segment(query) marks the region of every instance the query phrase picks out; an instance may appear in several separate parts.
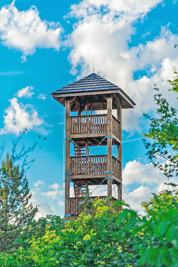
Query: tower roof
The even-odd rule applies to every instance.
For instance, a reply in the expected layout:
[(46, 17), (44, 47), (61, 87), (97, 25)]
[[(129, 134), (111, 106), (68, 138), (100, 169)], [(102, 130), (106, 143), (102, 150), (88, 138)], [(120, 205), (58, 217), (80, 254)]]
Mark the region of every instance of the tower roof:
[(105, 79), (101, 77), (95, 73), (92, 73), (86, 77), (79, 80), (61, 88), (61, 89), (56, 90), (53, 94), (65, 93), (84, 92), (89, 92), (101, 90), (109, 90), (118, 89), (118, 87)]
[(51, 94), (53, 98), (54, 98), (62, 104), (64, 104), (63, 102), (64, 98), (68, 97), (81, 96), (86, 96), (96, 94), (94, 95), (101, 94), (119, 94), (120, 98), (122, 98), (123, 105), (121, 106), (124, 108), (133, 108), (135, 104), (127, 94), (120, 88), (116, 85), (94, 73), (92, 73), (86, 77), (79, 80), (61, 88), (57, 90)]

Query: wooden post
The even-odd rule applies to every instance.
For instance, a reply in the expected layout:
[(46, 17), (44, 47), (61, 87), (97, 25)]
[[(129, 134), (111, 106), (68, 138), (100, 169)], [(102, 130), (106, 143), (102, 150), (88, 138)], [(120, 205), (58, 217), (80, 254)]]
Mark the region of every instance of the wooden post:
[[(65, 173), (70, 173), (70, 139), (69, 141), (70, 135), (70, 100), (66, 99), (68, 100), (65, 100), (65, 105), (66, 111), (65, 109), (66, 115), (66, 133), (65, 150)], [(70, 181), (68, 181), (69, 178), (70, 180), (70, 176), (65, 174), (65, 178), (67, 181), (65, 180), (65, 215), (70, 215), (69, 205), (70, 189)]]
[[(117, 96), (117, 118), (120, 122), (120, 140), (121, 142), (119, 146), (118, 144), (118, 159), (120, 162), (120, 178), (122, 182), (122, 108), (120, 99)], [(118, 191), (118, 199), (121, 200), (122, 200), (122, 183), (117, 185), (118, 189), (117, 187)]]
[(78, 100), (77, 105), (77, 115), (80, 116), (81, 114), (80, 102)]
[(86, 116), (87, 116), (88, 107), (88, 103), (85, 104), (85, 108)]
[[(112, 96), (108, 96), (107, 101), (107, 170), (108, 172), (107, 177), (110, 178), (112, 175)], [(112, 197), (112, 179), (109, 179), (107, 181), (107, 195), (108, 197)]]

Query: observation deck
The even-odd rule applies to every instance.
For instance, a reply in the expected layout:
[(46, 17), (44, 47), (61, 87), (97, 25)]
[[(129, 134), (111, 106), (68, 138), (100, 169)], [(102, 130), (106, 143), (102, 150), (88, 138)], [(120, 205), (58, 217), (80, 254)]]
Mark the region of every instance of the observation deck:
[[(70, 179), (75, 180), (83, 179), (87, 179), (88, 183), (88, 185), (96, 184), (96, 185), (101, 183), (101, 178), (102, 180), (106, 177), (107, 171), (107, 155), (96, 155), (94, 156), (88, 156), (70, 157)], [(121, 183), (121, 164), (120, 160), (112, 156), (112, 170), (110, 173), (110, 175), (113, 180), (113, 184)], [(107, 184), (107, 180), (106, 180), (101, 184)]]
[[(106, 145), (108, 140), (104, 137), (107, 137), (107, 114), (99, 114), (97, 115), (76, 116), (70, 116), (70, 138), (77, 140), (75, 141), (85, 140), (89, 140), (89, 145), (97, 145), (103, 140), (102, 144), (100, 145)], [(116, 143), (121, 143), (121, 125), (119, 120), (112, 115), (112, 136), (115, 144)], [(104, 140), (102, 139), (105, 138)]]

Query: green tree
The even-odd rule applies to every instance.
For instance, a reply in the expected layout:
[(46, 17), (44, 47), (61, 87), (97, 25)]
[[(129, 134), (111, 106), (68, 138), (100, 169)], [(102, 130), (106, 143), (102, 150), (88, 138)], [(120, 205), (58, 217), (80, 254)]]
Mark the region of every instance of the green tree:
[(142, 204), (146, 212), (146, 216), (143, 217), (140, 222), (133, 231), (133, 234), (141, 232), (143, 237), (142, 244), (138, 244), (138, 253), (140, 257), (138, 264), (138, 266), (143, 266), (166, 267), (178, 267), (178, 231), (177, 233), (178, 225), (178, 192), (175, 188), (173, 191), (161, 191), (158, 195), (154, 194), (154, 195), (147, 203), (145, 202)]
[(30, 223), (33, 219), (37, 211), (37, 208), (33, 206), (30, 200), (32, 195), (30, 192), (27, 178), (24, 174), (24, 169), (20, 170), (19, 166), (13, 165), (11, 157), (7, 153), (6, 160), (2, 160), (0, 171), (0, 251), (5, 252), (10, 252), (18, 248), (23, 241), (25, 234), (28, 230)]
[[(154, 166), (158, 166), (168, 178), (173, 177), (174, 175), (178, 176), (178, 114), (176, 109), (170, 106), (169, 102), (163, 97), (158, 88), (155, 88), (156, 92), (154, 98), (157, 106), (156, 113), (156, 117), (152, 117), (146, 114), (144, 116), (150, 120), (150, 127), (148, 133), (143, 135), (148, 139), (145, 139), (145, 146), (148, 151), (147, 153), (148, 157)], [(176, 76), (173, 81), (169, 80), (171, 87), (169, 90), (175, 92), (173, 93), (178, 93), (178, 79), (177, 72), (175, 72)]]
[(168, 211), (169, 207), (176, 209), (178, 208), (178, 191), (176, 188), (177, 186), (173, 184), (170, 183), (166, 184), (170, 187), (173, 187), (173, 189), (169, 188), (172, 190), (165, 190), (158, 193), (158, 195), (154, 194), (153, 193), (153, 197), (150, 200), (146, 202), (142, 202), (142, 206), (145, 210), (146, 213), (149, 217), (149, 214), (154, 212), (155, 213), (159, 212), (159, 210), (166, 211)]
[(73, 267), (77, 266), (82, 267), (94, 266), (101, 267), (136, 267), (140, 266), (167, 267), (178, 267), (178, 212), (177, 193), (176, 189), (174, 193), (166, 191), (154, 196), (151, 200), (144, 204), (146, 208), (146, 212), (145, 216), (138, 215), (135, 211), (128, 209), (124, 209), (120, 212), (116, 211), (115, 206), (119, 204), (119, 201), (108, 206), (108, 202), (103, 200), (99, 200), (94, 203), (91, 214), (83, 213), (75, 220), (71, 219), (67, 223), (58, 225), (58, 218), (54, 218), (54, 224), (50, 218), (49, 225), (46, 225), (44, 234), (41, 236), (32, 236), (28, 246), (19, 248), (16, 252), (10, 255), (6, 253), (0, 253), (0, 266), (5, 267)]

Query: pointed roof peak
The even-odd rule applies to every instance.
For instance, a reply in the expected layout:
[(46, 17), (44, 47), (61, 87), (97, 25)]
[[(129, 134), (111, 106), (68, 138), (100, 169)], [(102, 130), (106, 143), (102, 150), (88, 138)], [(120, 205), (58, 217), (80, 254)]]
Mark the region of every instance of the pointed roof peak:
[(94, 72), (90, 74), (86, 77), (88, 77), (91, 76), (89, 77), (99, 76), (97, 73)]
[(118, 86), (115, 85), (95, 73), (92, 73), (87, 76), (66, 86), (63, 87), (55, 91), (53, 94), (67, 93), (83, 92), (89, 92), (101, 90), (110, 90), (119, 89)]
[(104, 78), (103, 78), (94, 72), (87, 76), (70, 84), (59, 89), (52, 93), (52, 95), (55, 99), (63, 97), (66, 97), (70, 95), (74, 96), (77, 94), (84, 95), (95, 94), (93, 93), (100, 94), (104, 94), (102, 93), (107, 94), (113, 93), (118, 94), (123, 98), (127, 98), (126, 102), (129, 102), (128, 107), (132, 107), (136, 104), (124, 93), (124, 91), (116, 85), (112, 83)]

